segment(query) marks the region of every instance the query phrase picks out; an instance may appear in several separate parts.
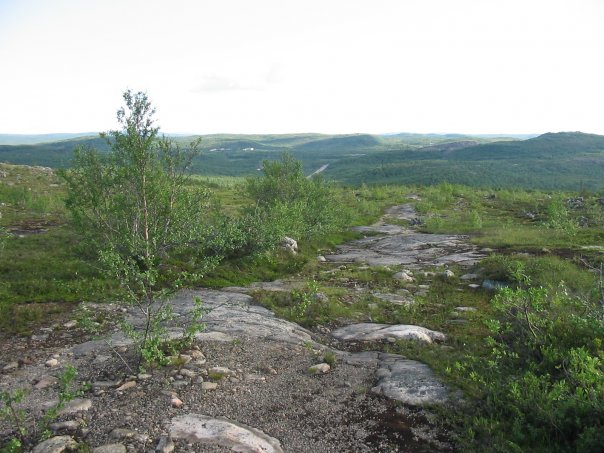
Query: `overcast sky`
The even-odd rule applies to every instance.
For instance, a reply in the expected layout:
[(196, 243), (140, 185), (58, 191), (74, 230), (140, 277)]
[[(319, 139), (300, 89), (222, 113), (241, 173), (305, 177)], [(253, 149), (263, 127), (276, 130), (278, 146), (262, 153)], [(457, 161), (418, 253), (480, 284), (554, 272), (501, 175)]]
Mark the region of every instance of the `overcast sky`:
[(161, 0), (0, 0), (0, 133), (41, 133), (98, 131), (116, 128), (115, 112), (122, 103), (121, 94), (127, 88), (146, 91), (157, 108), (157, 119), (164, 132), (198, 133), (387, 132), (534, 133), (577, 130), (604, 134), (604, 0)]

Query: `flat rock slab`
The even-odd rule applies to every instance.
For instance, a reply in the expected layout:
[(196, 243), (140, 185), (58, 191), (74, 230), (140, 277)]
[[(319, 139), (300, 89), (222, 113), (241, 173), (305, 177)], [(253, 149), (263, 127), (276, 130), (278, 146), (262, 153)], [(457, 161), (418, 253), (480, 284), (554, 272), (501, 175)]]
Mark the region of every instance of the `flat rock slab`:
[[(203, 308), (209, 311), (202, 317), (202, 323), (206, 326), (204, 331), (197, 335), (199, 339), (223, 341), (231, 341), (236, 337), (260, 338), (292, 344), (302, 344), (313, 341), (311, 332), (296, 324), (276, 317), (273, 312), (265, 308), (252, 304), (253, 300), (251, 296), (235, 292), (204, 289), (195, 291), (189, 290), (183, 290), (174, 295), (170, 301), (176, 316), (166, 327), (171, 338), (178, 338), (182, 336), (184, 331), (184, 326), (190, 319), (193, 312), (196, 308), (195, 299), (200, 298), (203, 304)], [(108, 342), (101, 340), (90, 341), (73, 347), (71, 351), (78, 357), (109, 349), (108, 343), (114, 346), (127, 346), (133, 342), (125, 337), (120, 331), (109, 337)], [(137, 328), (143, 328), (145, 320), (136, 309), (130, 309), (127, 314), (127, 320)]]
[(343, 341), (364, 341), (413, 340), (428, 343), (445, 341), (447, 337), (443, 333), (431, 330), (420, 326), (408, 325), (391, 325), (371, 323), (362, 323), (345, 326), (332, 332), (332, 336)]
[(372, 388), (372, 392), (382, 395), (390, 399), (399, 401), (407, 405), (420, 407), (428, 405), (437, 405), (446, 403), (449, 399), (449, 392), (447, 388), (427, 365), (417, 361), (407, 359), (403, 356), (375, 351), (366, 351), (358, 353), (338, 352), (338, 359), (345, 363), (353, 365), (368, 365), (377, 367), (376, 375), (377, 379), (376, 385)]
[(259, 430), (230, 420), (222, 417), (213, 418), (208, 416), (197, 414), (189, 414), (173, 418), (169, 427), (170, 436), (174, 439), (183, 439), (189, 442), (196, 443), (212, 444), (228, 448), (235, 452), (244, 453), (283, 453), (282, 449), (279, 441)]
[(407, 306), (411, 305), (415, 303), (414, 299), (410, 296), (390, 293), (384, 293), (376, 292), (371, 295), (377, 298), (384, 301), (388, 302), (394, 305), (403, 305)]
[(352, 230), (358, 232), (366, 234), (389, 234), (387, 235), (396, 234), (401, 234), (406, 230), (402, 227), (397, 225), (383, 224), (377, 224), (372, 226), (357, 226), (352, 228)]
[(457, 264), (467, 266), (474, 265), (484, 257), (475, 247), (467, 242), (467, 237), (459, 235), (447, 235), (419, 233), (409, 230), (405, 230), (398, 233), (389, 233), (385, 236), (367, 237), (338, 247), (337, 252), (331, 255), (326, 255), (326, 259), (331, 262), (353, 263), (365, 263), (371, 266), (413, 265), (436, 265)]
[(431, 369), (425, 364), (397, 356), (384, 358), (377, 372), (379, 380), (376, 386), (372, 388), (372, 392), (380, 394), (412, 406), (421, 406), (446, 403), (448, 397), (448, 390), (437, 378)]
[(404, 220), (411, 221), (417, 218), (417, 213), (414, 208), (412, 204), (406, 203), (408, 204), (399, 205), (390, 207), (386, 212), (386, 216), (393, 217), (398, 220)]
[(39, 444), (33, 449), (33, 453), (61, 453), (70, 451), (74, 451), (78, 448), (78, 443), (70, 436), (56, 436), (58, 437), (53, 437)]

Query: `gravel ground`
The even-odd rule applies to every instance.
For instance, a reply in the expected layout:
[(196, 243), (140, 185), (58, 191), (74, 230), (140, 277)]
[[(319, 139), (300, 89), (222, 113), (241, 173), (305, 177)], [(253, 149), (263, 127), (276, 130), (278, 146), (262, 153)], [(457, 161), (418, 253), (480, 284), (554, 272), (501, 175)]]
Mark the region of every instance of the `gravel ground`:
[[(368, 366), (337, 363), (329, 373), (317, 375), (310, 374), (307, 368), (322, 361), (322, 356), (309, 348), (249, 338), (241, 338), (234, 342), (205, 342), (199, 346), (206, 358), (205, 364), (191, 362), (182, 368), (172, 367), (150, 370), (150, 378), (136, 380), (136, 386), (119, 392), (115, 385), (104, 388), (96, 387), (83, 396), (92, 400), (92, 407), (87, 411), (62, 417), (58, 420), (77, 420), (81, 426), (74, 432), (58, 432), (69, 434), (93, 447), (118, 442), (124, 444), (129, 451), (153, 452), (160, 438), (168, 435), (170, 420), (174, 417), (190, 413), (224, 417), (251, 426), (279, 440), (284, 452), (409, 452), (452, 451), (430, 425), (422, 411), (406, 409), (368, 391), (375, 383), (375, 368)], [(89, 382), (128, 381), (127, 371), (117, 358), (100, 362), (88, 358), (75, 361), (79, 374), (78, 378)], [(227, 452), (231, 449), (175, 440), (176, 452)], [(30, 407), (40, 406), (53, 395), (49, 389), (39, 391), (34, 389), (31, 393)], [(229, 368), (235, 374), (220, 379), (208, 377), (208, 370), (217, 366)], [(37, 379), (27, 375), (27, 365), (19, 369), (19, 382), (34, 384)], [(215, 390), (203, 390), (199, 377), (219, 384)], [(176, 395), (184, 404), (179, 408), (172, 407), (171, 398)], [(2, 375), (2, 382), (6, 383), (11, 374)], [(0, 432), (9, 429), (3, 422)]]

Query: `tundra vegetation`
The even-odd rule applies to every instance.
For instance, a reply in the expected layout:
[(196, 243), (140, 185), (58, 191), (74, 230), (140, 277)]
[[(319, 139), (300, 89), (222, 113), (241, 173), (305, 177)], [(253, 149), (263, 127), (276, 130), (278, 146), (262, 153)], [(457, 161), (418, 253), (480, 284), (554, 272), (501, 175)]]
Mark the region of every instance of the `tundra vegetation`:
[[(166, 296), (178, 288), (189, 286), (221, 287), (271, 280), (293, 274), (307, 284), (289, 293), (256, 292), (255, 301), (272, 309), (278, 315), (315, 329), (357, 321), (416, 324), (447, 333), (447, 345), (406, 342), (374, 346), (425, 362), (463, 396), (454, 408), (438, 412), (460, 451), (490, 451), (597, 452), (604, 446), (604, 301), (602, 268), (604, 259), (604, 200), (601, 194), (515, 189), (480, 189), (446, 183), (424, 186), (341, 186), (320, 178), (305, 178), (300, 162), (289, 154), (263, 163), (260, 176), (246, 178), (201, 177), (186, 170), (197, 144), (181, 147), (160, 136), (151, 116), (153, 109), (144, 93), (127, 93), (124, 98), (126, 106), (118, 115), (121, 129), (108, 134), (109, 154), (83, 148), (61, 178), (42, 168), (0, 164), (1, 227), (7, 232), (0, 257), (0, 325), (4, 342), (11, 335), (26, 335), (75, 309), (83, 301), (122, 301), (148, 314), (148, 328), (139, 339), (141, 363), (161, 362), (168, 352), (159, 321), (170, 315)], [(315, 257), (358, 235), (347, 228), (375, 221), (389, 205), (412, 203), (419, 215), (415, 227), (427, 233), (466, 233), (473, 243), (493, 250), (473, 271), (500, 288), (460, 289), (460, 269), (453, 268), (454, 278), (435, 278), (426, 293), (411, 305), (393, 306), (372, 296), (372, 292), (355, 292), (355, 285), (386, 293), (421, 285), (427, 277), (417, 274), (415, 283), (391, 279), (393, 269), (347, 265), (325, 272)], [(2, 394), (0, 413), (20, 424), (19, 402), (21, 394)], [(299, 240), (300, 250), (295, 256), (278, 247), (285, 234)], [(452, 322), (451, 313), (459, 306), (476, 308), (463, 314), (463, 322)], [(26, 435), (18, 425), (15, 432), (17, 441)], [(3, 438), (7, 449), (19, 442)]]

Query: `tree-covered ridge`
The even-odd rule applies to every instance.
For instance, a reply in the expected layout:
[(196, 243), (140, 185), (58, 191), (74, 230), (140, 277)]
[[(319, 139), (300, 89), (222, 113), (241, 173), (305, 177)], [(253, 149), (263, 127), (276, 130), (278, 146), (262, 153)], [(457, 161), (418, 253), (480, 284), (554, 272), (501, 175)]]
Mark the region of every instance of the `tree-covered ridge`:
[[(278, 160), (283, 152), (287, 152), (302, 162), (304, 173), (309, 174), (324, 166), (324, 177), (348, 184), (433, 184), (443, 181), (480, 187), (512, 187), (579, 190), (583, 188), (594, 189), (604, 188), (604, 136), (579, 132), (546, 133), (524, 140), (512, 140), (508, 137), (491, 137), (454, 135), (406, 134), (379, 136), (364, 134), (327, 135), (317, 134), (246, 135), (220, 134), (203, 136), (201, 155), (192, 162), (191, 172), (208, 176), (249, 176), (257, 173), (264, 160)], [(73, 149), (80, 145), (89, 145), (106, 152), (108, 147), (102, 139), (88, 137), (34, 145), (0, 146), (0, 160), (18, 164), (64, 167), (69, 165)], [(191, 137), (173, 137), (176, 142), (186, 143)]]

